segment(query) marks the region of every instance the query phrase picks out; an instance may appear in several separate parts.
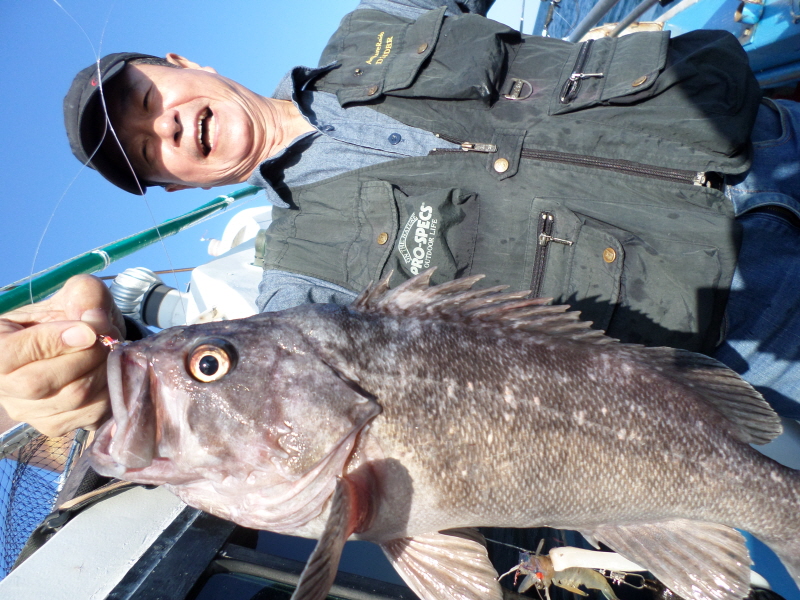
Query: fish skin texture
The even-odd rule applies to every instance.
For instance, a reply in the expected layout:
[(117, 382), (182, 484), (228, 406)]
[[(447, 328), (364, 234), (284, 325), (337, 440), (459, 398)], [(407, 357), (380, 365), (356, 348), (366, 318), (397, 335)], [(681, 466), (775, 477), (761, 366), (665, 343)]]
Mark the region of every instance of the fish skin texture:
[[(429, 271), (390, 290), (386, 281), (367, 290), (350, 306), (311, 305), (234, 321), (175, 328), (112, 352), (109, 377), (115, 422), (102, 426), (92, 450), (97, 471), (125, 479), (166, 485), (190, 504), (245, 525), (322, 539), (298, 597), (317, 598), (327, 592), (341, 545), (350, 536), (379, 543), (411, 588), (425, 599), (494, 598), (500, 593), (475, 526), (550, 527), (578, 530), (647, 568), (682, 597), (700, 600), (732, 600), (747, 596), (750, 560), (737, 528), (750, 531), (775, 550), (800, 587), (800, 474), (759, 454), (747, 444), (768, 442), (781, 432), (779, 418), (752, 387), (714, 359), (680, 350), (622, 344), (589, 327), (575, 312), (499, 288), (472, 290), (476, 276), (429, 288)], [(192, 376), (189, 357), (204, 343), (231, 353), (233, 367), (216, 381), (204, 383)]]

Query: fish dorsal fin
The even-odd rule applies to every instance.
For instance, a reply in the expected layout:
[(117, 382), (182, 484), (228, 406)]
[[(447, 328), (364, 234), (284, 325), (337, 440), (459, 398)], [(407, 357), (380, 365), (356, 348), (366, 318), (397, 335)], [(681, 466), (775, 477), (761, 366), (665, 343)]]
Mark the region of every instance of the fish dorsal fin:
[(380, 545), (392, 564), (411, 589), (423, 600), (502, 600), (503, 594), (500, 585), (496, 580), (497, 574), (488, 558), (483, 537), (475, 529), (454, 529), (407, 538), (395, 539)]
[(625, 345), (642, 355), (643, 359), (654, 366), (663, 368), (662, 373), (674, 373), (676, 382), (691, 388), (707, 403), (716, 409), (731, 425), (730, 433), (738, 440), (744, 443), (761, 444), (767, 443), (782, 433), (782, 425), (779, 417), (757, 390), (726, 366), (713, 358), (684, 350), (669, 348), (650, 348)]
[(591, 323), (579, 320), (579, 311), (571, 311), (567, 305), (552, 305), (550, 298), (529, 298), (529, 291), (506, 292), (507, 285), (474, 290), (470, 288), (484, 275), (471, 276), (432, 286), (428, 285), (435, 269), (430, 269), (392, 289), (388, 288), (389, 276), (374, 286), (369, 287), (350, 305), (353, 310), (391, 315), (464, 322), (472, 326), (502, 326), (514, 330), (536, 332), (581, 342), (603, 345), (616, 342), (601, 331), (591, 329)]
[(471, 326), (505, 327), (512, 331), (531, 332), (593, 345), (619, 345), (635, 360), (661, 371), (663, 376), (673, 372), (675, 383), (691, 387), (696, 394), (725, 417), (730, 424), (730, 433), (742, 443), (764, 444), (778, 436), (782, 430), (779, 417), (755, 389), (722, 363), (700, 354), (668, 348), (652, 348), (631, 344), (623, 344), (599, 331), (590, 328), (591, 323), (579, 320), (579, 312), (570, 310), (567, 305), (551, 305), (549, 299), (527, 298), (528, 292), (506, 292), (504, 286), (473, 290), (472, 286), (484, 276), (478, 275), (455, 280), (435, 286), (429, 284), (434, 269), (430, 269), (390, 290), (388, 277), (363, 292), (351, 306), (356, 310), (382, 314), (463, 322)]
[(655, 523), (637, 524), (622, 526), (602, 526), (593, 531), (581, 532), (602, 542), (623, 556), (643, 566), (675, 593), (687, 600), (740, 600), (749, 594), (750, 567), (751, 561), (742, 535), (732, 528), (718, 524), (681, 519)]

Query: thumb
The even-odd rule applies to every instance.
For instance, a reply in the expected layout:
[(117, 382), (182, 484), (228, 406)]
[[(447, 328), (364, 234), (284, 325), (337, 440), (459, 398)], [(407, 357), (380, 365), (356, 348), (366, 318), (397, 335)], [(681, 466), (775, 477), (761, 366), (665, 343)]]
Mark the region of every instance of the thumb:
[(65, 315), (68, 320), (79, 320), (91, 326), (96, 333), (120, 337), (124, 332), (124, 324), (122, 320), (122, 316), (117, 308), (107, 287), (100, 279), (87, 275), (79, 275), (70, 279), (58, 293), (59, 299), (63, 306)]
[(63, 321), (38, 324), (34, 326), (15, 331), (0, 331), (0, 335), (2, 339), (4, 351), (0, 356), (0, 374), (8, 374), (23, 366), (37, 361), (44, 360), (92, 347), (97, 341), (97, 335), (91, 327), (84, 323)]

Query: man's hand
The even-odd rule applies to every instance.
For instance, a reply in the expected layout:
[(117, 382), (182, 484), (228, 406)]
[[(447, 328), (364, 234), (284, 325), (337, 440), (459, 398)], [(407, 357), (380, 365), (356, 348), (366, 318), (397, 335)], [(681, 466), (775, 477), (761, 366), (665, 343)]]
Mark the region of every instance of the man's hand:
[(51, 436), (63, 435), (79, 427), (96, 429), (110, 412), (106, 373), (107, 349), (97, 341), (98, 333), (120, 339), (125, 333), (124, 322), (105, 285), (94, 277), (83, 275), (71, 278), (59, 292), (47, 300), (0, 315), (0, 402), (11, 418), (28, 423), (44, 434)]

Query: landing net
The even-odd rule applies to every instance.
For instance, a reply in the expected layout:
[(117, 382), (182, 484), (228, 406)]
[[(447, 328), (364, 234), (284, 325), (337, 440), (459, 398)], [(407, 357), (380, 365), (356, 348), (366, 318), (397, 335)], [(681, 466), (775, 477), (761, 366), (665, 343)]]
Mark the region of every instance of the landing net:
[(10, 571), (31, 533), (52, 510), (67, 473), (79, 446), (75, 432), (63, 437), (46, 437), (27, 425), (21, 424), (0, 436), (0, 526), (0, 579), (4, 578)]

